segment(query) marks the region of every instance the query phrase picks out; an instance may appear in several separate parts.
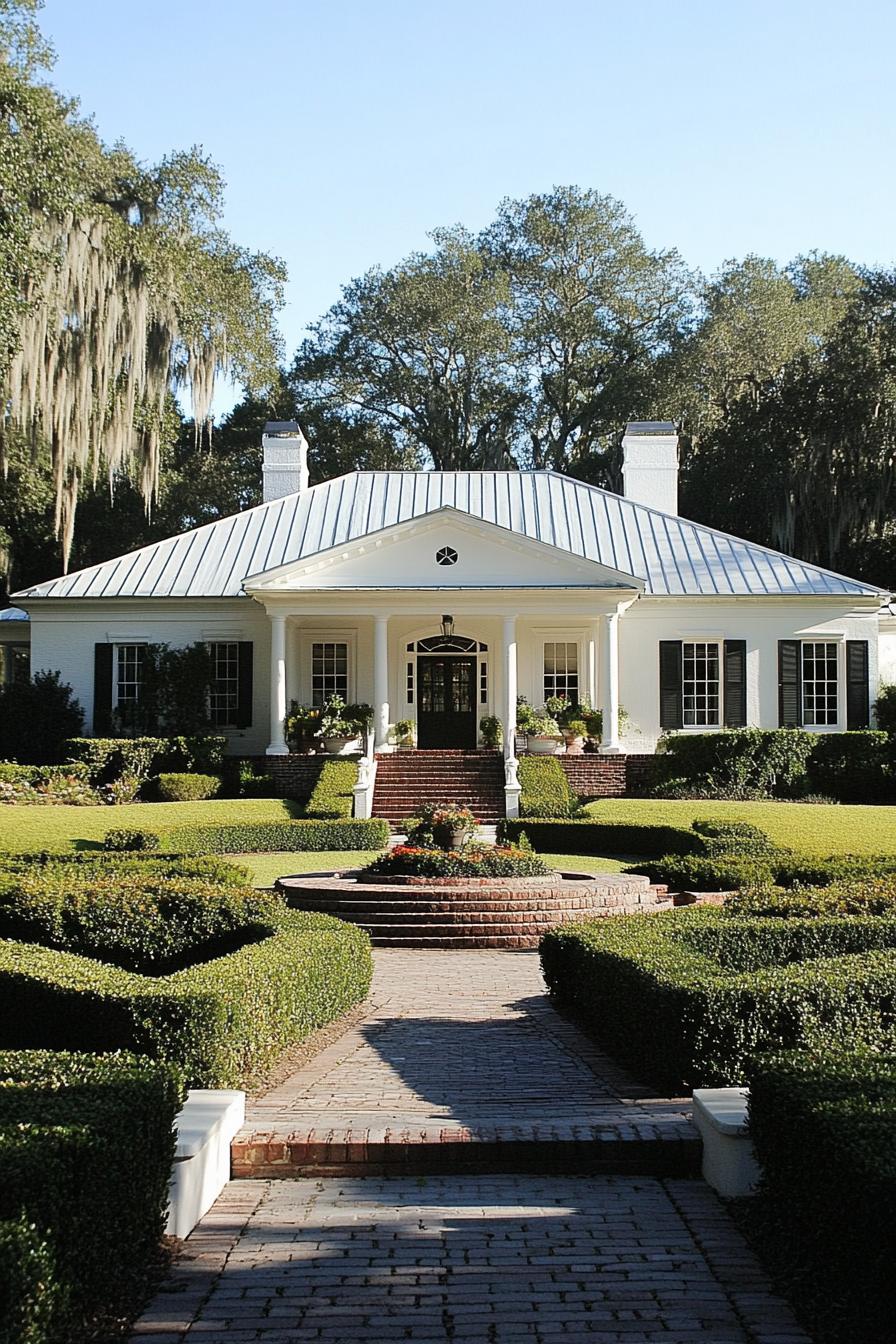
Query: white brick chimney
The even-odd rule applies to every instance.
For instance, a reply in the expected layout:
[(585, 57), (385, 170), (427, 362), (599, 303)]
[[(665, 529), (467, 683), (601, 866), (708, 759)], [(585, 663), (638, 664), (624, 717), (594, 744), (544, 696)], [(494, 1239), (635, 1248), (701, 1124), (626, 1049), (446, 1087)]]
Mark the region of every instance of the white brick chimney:
[(627, 498), (667, 514), (678, 515), (678, 436), (672, 422), (629, 422), (622, 441), (623, 457), (623, 494)]
[(296, 421), (272, 421), (266, 423), (263, 433), (263, 502), (267, 503), (285, 496), (307, 490), (309, 484), (308, 461), (308, 444)]

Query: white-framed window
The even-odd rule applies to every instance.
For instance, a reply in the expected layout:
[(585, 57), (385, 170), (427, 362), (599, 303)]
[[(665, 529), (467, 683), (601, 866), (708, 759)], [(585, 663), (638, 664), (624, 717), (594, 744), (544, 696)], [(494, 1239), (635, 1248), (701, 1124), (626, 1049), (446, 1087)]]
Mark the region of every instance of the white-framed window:
[(323, 705), (332, 695), (339, 695), (348, 701), (349, 681), (349, 647), (347, 642), (336, 640), (316, 640), (311, 643), (311, 703), (316, 706)]
[(11, 643), (1, 642), (0, 647), (0, 684), (12, 684), (29, 681), (30, 676), (30, 645), (26, 643)]
[(239, 705), (239, 641), (218, 641), (209, 643), (210, 668), (209, 709), (212, 723), (218, 727), (232, 727), (237, 724)]
[(145, 645), (138, 643), (128, 643), (115, 645), (115, 708), (125, 710), (136, 705), (140, 702), (142, 690), (145, 652)]
[(682, 726), (719, 726), (721, 721), (720, 648), (718, 641), (682, 641)]
[(545, 700), (553, 696), (562, 696), (576, 705), (579, 701), (579, 647), (576, 641), (545, 641), (543, 647), (543, 696)]
[(838, 641), (803, 641), (802, 646), (802, 663), (801, 667), (802, 687), (803, 721), (805, 726), (825, 726), (836, 725), (838, 721)]

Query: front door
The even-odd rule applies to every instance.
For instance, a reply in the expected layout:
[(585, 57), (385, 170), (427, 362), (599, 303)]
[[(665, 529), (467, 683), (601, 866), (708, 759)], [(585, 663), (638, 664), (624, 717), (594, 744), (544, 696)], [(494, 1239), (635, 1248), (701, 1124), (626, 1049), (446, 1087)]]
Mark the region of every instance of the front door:
[(475, 748), (477, 740), (476, 705), (476, 659), (471, 656), (437, 655), (418, 656), (418, 746), (422, 749), (454, 748), (459, 749)]

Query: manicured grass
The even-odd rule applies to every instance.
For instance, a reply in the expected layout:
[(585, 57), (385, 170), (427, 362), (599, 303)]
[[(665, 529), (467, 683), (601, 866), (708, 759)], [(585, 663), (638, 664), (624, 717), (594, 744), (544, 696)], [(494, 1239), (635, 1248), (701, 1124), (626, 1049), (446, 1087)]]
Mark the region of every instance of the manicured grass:
[(648, 823), (688, 826), (695, 820), (747, 821), (761, 828), (776, 843), (802, 852), (827, 856), (839, 853), (896, 854), (896, 806), (872, 806), (770, 802), (726, 802), (611, 799), (588, 804), (586, 809), (593, 817), (620, 824)]
[(41, 806), (0, 805), (0, 851), (54, 851), (100, 847), (107, 830), (114, 828), (137, 828), (161, 833), (176, 826), (284, 821), (301, 815), (300, 805), (284, 800), (243, 799), (182, 803), (137, 803), (113, 807)]
[(551, 866), (562, 871), (569, 871), (593, 873), (606, 873), (621, 872), (629, 866), (630, 860), (626, 858), (588, 855), (543, 853), (539, 856)]
[(322, 851), (314, 852), (237, 854), (225, 856), (249, 870), (254, 887), (270, 887), (280, 877), (309, 872), (317, 872), (335, 869), (362, 867), (376, 857), (377, 852), (351, 851)]

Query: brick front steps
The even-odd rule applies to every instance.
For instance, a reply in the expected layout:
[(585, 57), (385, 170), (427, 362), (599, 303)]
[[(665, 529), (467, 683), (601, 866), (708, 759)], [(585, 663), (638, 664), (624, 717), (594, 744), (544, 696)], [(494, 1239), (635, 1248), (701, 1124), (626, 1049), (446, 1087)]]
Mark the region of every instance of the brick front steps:
[(442, 803), (470, 808), (483, 824), (494, 824), (505, 816), (503, 760), (496, 751), (406, 751), (378, 756), (372, 815), (386, 819), (394, 826), (398, 826), (426, 803)]
[(350, 872), (330, 875), (313, 874), (281, 878), (276, 885), (292, 907), (331, 914), (365, 928), (375, 946), (431, 948), (500, 948), (515, 949), (536, 947), (542, 934), (550, 927), (580, 919), (671, 907), (664, 889), (652, 887), (645, 876), (616, 874), (555, 876), (554, 880), (496, 879), (486, 887), (473, 882), (469, 887), (436, 884), (360, 883)]

